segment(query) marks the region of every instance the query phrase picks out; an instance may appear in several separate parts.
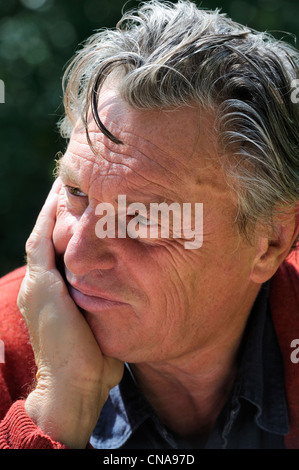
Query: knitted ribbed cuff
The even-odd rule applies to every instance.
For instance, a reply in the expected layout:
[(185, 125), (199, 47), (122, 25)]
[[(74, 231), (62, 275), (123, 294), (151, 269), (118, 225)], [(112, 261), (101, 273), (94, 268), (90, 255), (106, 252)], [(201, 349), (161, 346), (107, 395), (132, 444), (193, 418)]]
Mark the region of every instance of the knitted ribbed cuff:
[(0, 424), (0, 448), (5, 449), (66, 449), (67, 447), (53, 440), (39, 429), (26, 413), (24, 405), (25, 405), (25, 400), (19, 400), (13, 404)]

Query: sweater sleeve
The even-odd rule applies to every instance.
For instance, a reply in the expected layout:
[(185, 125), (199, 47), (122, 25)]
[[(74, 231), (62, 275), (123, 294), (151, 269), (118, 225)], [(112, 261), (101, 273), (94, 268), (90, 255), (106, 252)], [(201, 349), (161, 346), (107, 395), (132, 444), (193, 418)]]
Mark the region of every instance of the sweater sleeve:
[(25, 266), (12, 272), (0, 280), (0, 338), (4, 351), (0, 359), (0, 449), (61, 449), (66, 448), (61, 443), (53, 441), (50, 437), (44, 434), (27, 415), (24, 406), (26, 397), (33, 387), (36, 369), (32, 349), (30, 344), (28, 332), (17, 306), (17, 297), (21, 283), (25, 273)]
[(66, 449), (66, 447), (60, 443), (53, 440), (39, 429), (29, 417), (25, 411), (24, 406), (25, 400), (18, 400), (11, 406), (6, 415), (0, 424), (0, 449)]
[(290, 432), (285, 437), (285, 443), (287, 448), (292, 449), (299, 449), (299, 403), (298, 399), (299, 381), (299, 364), (293, 363), (290, 356), (292, 351), (291, 346), (292, 339), (299, 339), (299, 255), (298, 250), (291, 253), (291, 254), (280, 267), (278, 271), (271, 281), (271, 290), (270, 301), (273, 320), (283, 358), (285, 374), (285, 383), (288, 402)]

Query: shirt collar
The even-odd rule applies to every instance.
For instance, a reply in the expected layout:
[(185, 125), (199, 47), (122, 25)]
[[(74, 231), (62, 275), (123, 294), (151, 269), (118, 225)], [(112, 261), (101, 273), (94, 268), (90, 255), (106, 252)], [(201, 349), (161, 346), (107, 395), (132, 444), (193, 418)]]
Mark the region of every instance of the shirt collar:
[(125, 364), (124, 376), (119, 384), (111, 390), (108, 399), (103, 408), (94, 431), (90, 440), (91, 445), (97, 448), (108, 449), (113, 449), (121, 447), (147, 418), (151, 416), (151, 408), (149, 404), (143, 397), (138, 387), (128, 364)]
[[(288, 420), (286, 399), (284, 385), (282, 360), (268, 305), (268, 287), (266, 283), (261, 289), (253, 307), (245, 330), (239, 354), (239, 367), (237, 376), (230, 400), (226, 403), (230, 408), (235, 407), (237, 401), (240, 408), (240, 398), (244, 399), (255, 405), (257, 409), (255, 420), (259, 427), (269, 432), (280, 434), (288, 434)], [(154, 421), (157, 430), (172, 446), (176, 447), (174, 438), (159, 421), (151, 406), (142, 395), (140, 391), (128, 364), (126, 364), (124, 375), (121, 383), (112, 389), (108, 399), (103, 408), (90, 442), (95, 448), (110, 449), (120, 448), (149, 417)], [(230, 429), (226, 422), (224, 429)]]
[(284, 382), (284, 377), (283, 364), (280, 349), (271, 316), (269, 304), (269, 282), (262, 286), (251, 313), (244, 335), (244, 337), (240, 351), (240, 364), (238, 376), (236, 383), (240, 383), (239, 394), (240, 398), (247, 400), (257, 407), (256, 422), (259, 427), (266, 431), (278, 434), (287, 434), (289, 431), (287, 406)]

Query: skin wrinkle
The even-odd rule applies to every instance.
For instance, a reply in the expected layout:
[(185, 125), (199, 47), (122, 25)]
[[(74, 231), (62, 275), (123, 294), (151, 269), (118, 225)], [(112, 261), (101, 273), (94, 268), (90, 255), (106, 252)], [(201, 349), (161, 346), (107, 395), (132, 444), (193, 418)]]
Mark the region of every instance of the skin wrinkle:
[[(98, 148), (102, 145), (104, 145), (104, 151), (106, 148), (105, 143), (110, 151), (112, 146), (118, 149), (116, 150), (121, 152), (123, 146), (121, 146), (114, 144), (108, 139), (104, 136), (103, 135), (104, 141), (103, 143), (99, 142), (101, 141), (101, 132), (100, 135), (98, 147)], [(149, 139), (144, 138), (143, 139), (146, 143), (150, 142), (150, 145), (156, 147), (160, 152), (161, 148), (149, 141)], [(199, 146), (200, 142), (200, 133), (196, 133), (196, 139), (195, 141)], [(137, 136), (138, 139), (143, 138), (139, 134), (134, 134), (133, 132), (129, 133), (128, 132), (126, 133), (130, 136)], [(149, 157), (143, 153), (141, 151), (141, 155), (147, 159), (149, 159)], [(104, 105), (100, 108), (104, 107), (107, 102), (111, 103), (111, 100), (105, 100)], [(191, 153), (190, 160), (195, 151), (195, 147), (192, 153), (191, 151)], [(156, 176), (155, 181), (155, 185), (157, 185), (156, 181), (158, 180), (157, 175), (154, 176)], [(161, 186), (162, 191), (166, 188), (161, 184), (160, 188)], [(166, 157), (168, 156), (166, 152), (162, 148), (162, 153), (166, 153)], [(169, 178), (169, 164), (167, 168), (168, 176)], [(166, 167), (162, 166), (159, 160), (159, 166), (160, 164), (165, 171)], [(182, 183), (181, 182), (178, 178), (177, 183), (178, 184)], [(94, 130), (91, 131), (96, 133), (98, 129)], [(191, 172), (189, 172), (189, 177), (191, 176)], [(143, 174), (142, 176), (145, 180), (146, 179)], [(109, 114), (110, 108), (107, 115), (109, 116)], [(106, 161), (108, 160), (109, 161), (107, 157), (106, 156)], [(180, 166), (181, 164), (181, 160), (183, 159), (180, 159)], [(135, 148), (137, 147), (133, 147), (133, 151)], [(151, 184), (150, 180), (148, 184)], [(138, 176), (139, 174), (135, 171)], [(172, 199), (175, 200), (174, 196)], [(122, 130), (121, 132), (126, 132)], [(106, 128), (107, 126), (105, 122)], [(157, 162), (155, 162), (156, 166)], [(102, 155), (101, 158), (103, 158)]]
[[(103, 178), (103, 183), (102, 183), (104, 186), (105, 182), (105, 178), (110, 177), (108, 176), (111, 176), (106, 174)], [(205, 238), (209, 238), (207, 237), (205, 237), (209, 234), (206, 232), (205, 231), (204, 236)], [(93, 182), (93, 181), (92, 179), (91, 182), (89, 184), (90, 186)], [(96, 165), (97, 166), (98, 166), (97, 162)], [(62, 167), (63, 169), (63, 164)]]
[[(126, 163), (114, 162), (128, 168), (129, 169), (131, 169), (131, 167), (127, 164)], [(169, 174), (169, 170), (170, 169), (165, 166), (165, 167), (160, 164), (160, 168), (161, 167), (163, 171), (167, 171)], [(148, 158), (149, 160), (149, 157), (146, 157), (146, 155), (139, 152), (142, 156)], [(112, 158), (110, 161), (107, 157), (105, 160), (109, 162), (112, 162)], [(128, 156), (131, 154), (121, 154), (124, 156)], [(175, 176), (173, 172), (172, 174), (170, 171), (170, 175)], [(139, 174), (136, 172), (137, 175), (142, 176), (144, 175)], [(138, 162), (137, 156), (135, 160), (137, 160)], [(135, 150), (133, 146), (131, 147)], [(108, 145), (107, 148), (109, 148)], [(114, 154), (115, 156), (115, 153)]]
[[(137, 156), (133, 157), (131, 153), (126, 153), (120, 150), (127, 148), (132, 148), (139, 155), (146, 159), (151, 161), (150, 157), (149, 157), (138, 148), (132, 144), (125, 143), (121, 146), (112, 142), (105, 136), (103, 136), (103, 139), (108, 142), (101, 142), (98, 138), (98, 144), (97, 148), (98, 156), (102, 158), (100, 148), (101, 144), (104, 148), (110, 150), (115, 156), (118, 153), (123, 156), (134, 160), (138, 160)], [(162, 168), (162, 170), (168, 170), (169, 172), (169, 167), (165, 166), (164, 168), (160, 162), (156, 162), (157, 166)], [(127, 135), (132, 135), (138, 139), (142, 139), (143, 138), (135, 134), (131, 134), (126, 132)], [(166, 154), (163, 150), (158, 147), (153, 145), (155, 147), (161, 152)], [(150, 141), (143, 139), (146, 143), (152, 145)], [(115, 152), (114, 147), (119, 152)], [(111, 161), (107, 157), (106, 160)], [(94, 131), (95, 133), (98, 131)], [(124, 133), (124, 131), (121, 132)]]
[[(172, 196), (172, 200), (170, 200), (164, 197), (163, 200), (169, 203), (174, 202), (172, 201), (176, 199), (173, 197)], [(148, 193), (148, 185), (152, 185), (151, 184), (153, 183), (149, 180), (147, 180), (142, 176), (143, 180), (144, 178), (148, 183), (149, 184), (144, 188), (147, 188), (147, 195)], [(156, 183), (155, 182), (155, 187), (157, 186), (162, 189), (165, 190), (165, 189), (166, 188), (161, 185), (156, 185)], [(94, 162), (95, 167), (96, 165), (100, 168), (101, 168), (100, 164), (98, 162)], [(183, 199), (181, 198), (176, 198), (178, 203), (179, 202), (181, 203)], [(105, 176), (103, 173), (103, 176), (108, 177), (106, 176), (111, 176), (113, 177), (115, 175), (108, 175), (106, 172)], [(140, 192), (140, 184), (136, 183), (136, 186), (138, 186)], [(139, 177), (140, 176), (137, 172), (137, 176)], [(77, 185), (80, 187), (80, 184)], [(86, 161), (90, 161), (88, 160), (86, 159)], [(123, 177), (124, 179), (126, 178), (124, 177)]]
[[(139, 174), (140, 173), (135, 172), (137, 176), (139, 176), (148, 182), (148, 184), (152, 184), (152, 182), (151, 181), (146, 179), (144, 176)], [(126, 167), (132, 171), (133, 171), (130, 167), (124, 164), (116, 162), (115, 165), (120, 165), (124, 167)], [(155, 181), (155, 185), (163, 190), (165, 189), (165, 187), (161, 185), (158, 184), (157, 185)], [(99, 168), (101, 168), (101, 164), (100, 163), (95, 161), (94, 164), (94, 165), (98, 165)], [(110, 162), (111, 161), (107, 159), (103, 159), (103, 157), (101, 157), (102, 159), (102, 161), (106, 161)], [(85, 157), (86, 161), (91, 161), (86, 157)]]
[[(134, 286), (130, 285), (117, 279), (112, 275), (109, 278), (109, 282), (107, 282), (107, 270), (103, 269), (104, 270), (98, 269), (92, 275), (93, 279), (92, 282), (89, 280), (90, 287), (96, 288), (99, 284), (105, 291), (107, 283), (109, 288), (109, 292), (117, 293), (117, 296), (121, 298), (130, 303), (133, 298), (136, 304), (141, 302), (145, 305), (149, 305), (149, 300), (144, 292), (139, 289), (134, 288)], [(137, 320), (140, 316), (133, 303), (133, 305), (130, 306)], [(67, 270), (69, 274), (68, 276), (69, 280), (72, 280), (74, 276)], [(82, 280), (88, 276), (82, 275)], [(117, 264), (113, 270), (118, 268)], [(119, 259), (119, 263), (123, 260)]]
[[(115, 135), (115, 130), (121, 135), (117, 136), (124, 142), (128, 139), (122, 139), (122, 135), (123, 135), (135, 138), (139, 141), (141, 139), (147, 144), (151, 145), (160, 152), (169, 157), (163, 148), (141, 135), (134, 132), (129, 132), (118, 126), (116, 121), (111, 116), (111, 112), (113, 115), (113, 104), (115, 104), (115, 98), (119, 101), (119, 96), (115, 94), (115, 86), (117, 86), (117, 82), (112, 82), (109, 87), (104, 86), (103, 90), (107, 92), (112, 92), (114, 95), (110, 99), (106, 99), (99, 108), (99, 113), (108, 106), (107, 116), (106, 117), (109, 123), (110, 131)], [(190, 160), (196, 152), (197, 145), (200, 138), (200, 126), (201, 119), (194, 118), (194, 122), (198, 122), (198, 130), (194, 143), (193, 150), (190, 151)], [(176, 110), (170, 109), (171, 110), (163, 109), (159, 111), (160, 115), (164, 113), (166, 116)], [(125, 146), (121, 145), (115, 144), (109, 140), (106, 136), (104, 136), (109, 142), (108, 144), (122, 149)], [(191, 110), (196, 110), (197, 114), (201, 115), (200, 109), (196, 105), (188, 107)], [(132, 112), (136, 111), (123, 100), (121, 100), (123, 105)], [(150, 110), (145, 109), (141, 111), (145, 114), (151, 114), (153, 111), (157, 113), (157, 110)], [(163, 137), (163, 143), (167, 140), (165, 134), (161, 133), (161, 129), (159, 128), (159, 132)], [(186, 133), (186, 122), (184, 128), (180, 128), (182, 133)], [(183, 165), (182, 161), (178, 152), (177, 157), (181, 164)], [(130, 144), (134, 150), (141, 151), (132, 144)], [(116, 103), (117, 112), (119, 110), (118, 101)], [(181, 148), (185, 155), (186, 148)], [(103, 121), (104, 124), (107, 128), (107, 123)], [(92, 116), (88, 122), (92, 122)], [(144, 157), (149, 158), (145, 154)], [(186, 157), (188, 162), (188, 157)]]
[[(109, 108), (107, 113), (107, 117), (109, 122), (109, 127), (112, 123), (112, 129), (111, 131), (113, 134), (115, 129), (121, 136), (123, 135), (135, 138), (138, 140), (142, 139), (145, 143), (150, 145), (159, 152), (166, 153), (164, 149), (157, 144), (146, 138), (146, 137), (131, 131), (125, 130), (116, 124), (118, 123), (114, 119), (110, 117), (111, 112)], [(145, 114), (148, 114), (153, 112), (157, 112), (157, 110), (151, 110), (145, 109), (141, 111)], [(125, 101), (122, 101), (123, 105), (128, 107), (131, 112), (137, 111), (128, 105)], [(158, 111), (161, 114), (167, 113), (176, 110), (169, 110), (163, 109)], [(122, 148), (122, 145), (115, 144), (112, 142), (105, 136), (109, 143), (115, 146)], [(198, 134), (195, 140), (195, 144), (200, 136), (200, 124), (198, 127)], [(164, 134), (161, 134), (161, 129), (159, 129), (160, 134), (163, 135), (163, 141), (167, 141)], [(140, 151), (139, 149), (132, 144), (130, 144), (134, 149)], [(194, 154), (194, 150), (190, 152), (191, 156)], [(177, 157), (180, 158), (180, 154), (177, 154)], [(105, 104), (99, 108), (104, 108)], [(123, 141), (128, 140), (120, 138)], [(184, 132), (185, 132), (186, 127), (185, 125)], [(116, 99), (119, 99), (118, 95)], [(197, 107), (195, 105), (194, 109)], [(105, 122), (106, 128), (107, 126)]]
[[(206, 231), (204, 233), (204, 237), (207, 238), (208, 238), (208, 232)], [(105, 177), (103, 181), (103, 185), (105, 181), (105, 179), (106, 177), (110, 175), (105, 176)], [(184, 240), (184, 239), (182, 236), (180, 239), (176, 239), (179, 240)], [(170, 230), (170, 235), (172, 232), (171, 231), (171, 227)], [(206, 229), (206, 227), (204, 228)]]
[[(205, 131), (199, 142), (201, 149), (198, 158), (201, 163), (201, 183), (199, 187), (195, 177), (191, 186), (186, 175), (190, 175), (189, 162), (185, 166), (188, 170), (180, 175), (181, 185), (177, 187), (168, 182), (167, 175), (160, 175), (160, 181), (165, 181), (164, 199), (169, 188), (179, 198), (199, 200), (212, 205), (204, 225), (204, 246), (192, 254), (184, 249), (180, 240), (170, 241), (160, 240), (150, 245), (138, 240), (97, 240), (94, 233), (94, 225), (96, 220), (83, 218), (77, 221), (77, 228), (72, 226), (72, 221), (58, 219), (54, 232), (54, 241), (57, 251), (64, 254), (65, 263), (69, 270), (83, 273), (79, 278), (93, 286), (98, 284), (120, 297), (121, 293), (137, 291), (138, 294), (125, 312), (109, 316), (109, 323), (103, 315), (87, 315), (87, 319), (105, 354), (111, 354), (129, 362), (133, 359), (138, 363), (145, 359), (158, 360), (169, 355), (177, 358), (194, 350), (200, 340), (202, 349), (208, 346), (209, 331), (217, 320), (220, 300), (207, 297), (208, 304), (214, 302), (213, 317), (208, 312), (210, 307), (203, 305), (198, 313), (200, 320), (198, 326), (192, 317), (204, 299), (203, 292), (210, 289), (208, 276), (209, 266), (206, 261), (216, 248), (221, 251), (218, 262), (221, 269), (226, 265), (223, 255), (223, 241), (229, 251), (235, 248), (234, 235), (230, 242), (228, 234), (229, 217), (233, 220), (233, 214), (223, 213), (219, 207), (227, 204), (233, 213), (231, 196), (223, 184), (218, 184), (218, 172), (214, 165), (207, 165), (207, 159), (203, 157), (210, 141)], [(89, 202), (107, 200), (111, 203), (115, 202), (115, 195), (128, 192), (123, 188), (135, 191), (139, 185), (139, 192), (146, 181), (133, 171), (126, 174), (120, 164), (115, 169), (119, 174), (112, 177), (110, 164), (101, 168), (86, 142), (85, 133), (78, 133), (78, 127), (62, 160), (72, 167), (82, 192), (88, 193)], [(156, 162), (157, 154), (144, 160), (147, 190), (157, 173), (152, 174), (153, 168), (157, 168)], [(114, 255), (116, 263), (112, 269), (106, 270), (101, 268), (102, 255), (109, 252)], [(150, 156), (152, 147), (139, 142), (143, 154)], [(143, 352), (138, 355), (133, 352), (139, 350), (140, 336), (145, 340), (142, 344)], [(222, 311), (219, 330), (224, 327), (226, 319)], [(156, 341), (163, 345), (163, 354), (159, 347), (154, 355)], [(127, 337), (118, 337), (118, 331), (128, 331)], [(155, 295), (150, 294), (149, 287), (151, 282), (154, 287)], [(103, 135), (98, 130), (97, 138), (103, 143)], [(178, 313), (180, 317), (180, 328), (175, 324)], [(157, 269), (160, 274), (159, 285), (156, 285)], [(69, 235), (64, 231), (65, 224), (69, 224)], [(175, 143), (169, 142), (170, 150), (176, 148)], [(86, 259), (86, 250), (94, 255)], [(232, 261), (227, 257), (229, 267), (233, 265)], [(175, 300), (181, 298), (179, 305), (175, 305)], [(157, 331), (152, 323), (155, 318)], [(237, 323), (240, 329), (241, 316)], [(185, 339), (180, 345), (182, 334)], [(130, 146), (130, 152), (137, 153)], [(115, 186), (118, 191), (113, 194)], [(109, 161), (111, 154), (108, 148)], [(193, 299), (193, 288), (196, 295)], [(138, 319), (135, 325), (133, 318)], [(152, 135), (156, 143), (156, 135)], [(147, 136), (147, 141), (153, 138)], [(88, 223), (83, 231), (83, 225)]]
[[(107, 177), (112, 176), (110, 177), (115, 177), (113, 176), (117, 175), (117, 171), (119, 167), (119, 165), (125, 168), (126, 168), (130, 171), (135, 174), (136, 177), (146, 182), (146, 186), (145, 186), (144, 182), (143, 185), (144, 186), (148, 188), (148, 186), (153, 184), (153, 182), (142, 175), (128, 166), (129, 165), (124, 165), (120, 164), (116, 163), (118, 164), (114, 164), (110, 167), (110, 171), (109, 174), (104, 175)], [(140, 183), (135, 183), (136, 187), (140, 188)], [(166, 189), (161, 185), (156, 185), (155, 183), (155, 186), (157, 186), (163, 189)], [(125, 180), (126, 180), (126, 175), (122, 178)], [(135, 200), (134, 202), (140, 202), (136, 200)], [(115, 171), (115, 173), (112, 172)]]
[[(217, 164), (217, 152), (209, 134), (208, 119), (203, 119), (201, 138), (196, 135), (197, 124), (193, 129), (197, 146), (197, 158), (181, 154), (185, 165), (173, 165), (172, 149), (188, 146), (189, 136), (180, 136), (176, 147), (176, 127), (181, 125), (181, 115), (173, 114), (172, 141), (168, 141), (169, 151), (163, 155), (162, 164), (157, 153), (152, 153), (152, 147), (139, 138), (138, 147), (128, 146), (124, 151), (134, 156), (129, 160), (120, 152), (111, 152), (112, 146), (99, 130), (92, 135), (100, 141), (101, 161), (90, 151), (83, 128), (78, 126), (73, 133), (67, 150), (60, 163), (62, 170), (70, 168), (74, 174), (73, 178), (86, 196), (69, 196), (65, 191), (65, 200), (61, 198), (53, 239), (56, 253), (63, 258), (68, 282), (75, 282), (123, 301), (126, 305), (111, 309), (109, 313), (99, 310), (95, 313), (83, 310), (84, 316), (104, 355), (134, 364), (137, 381), (145, 377), (144, 393), (151, 403), (156, 405), (164, 421), (175, 429), (185, 422), (184, 434), (205, 421), (205, 413), (218, 411), (235, 370), (235, 354), (251, 308), (260, 286), (251, 279), (252, 264), (255, 257), (255, 248), (240, 236), (237, 226), (233, 223), (237, 206), (235, 194), (227, 187), (222, 171)], [(97, 239), (95, 232), (96, 216), (93, 210), (97, 202), (106, 201), (116, 206), (117, 194), (125, 194), (134, 201), (143, 202), (141, 196), (150, 198), (158, 194), (166, 199), (171, 191), (173, 201), (201, 201), (204, 206), (203, 245), (199, 250), (184, 250), (183, 239)], [(169, 422), (151, 384), (157, 380), (159, 390), (169, 388), (176, 399), (175, 407), (181, 411), (178, 422)], [(155, 127), (159, 125), (159, 117), (152, 114), (149, 121), (133, 110), (133, 119), (122, 113), (118, 127), (122, 128), (122, 119), (134, 129), (139, 116), (146, 140), (157, 142)], [(167, 159), (180, 184), (163, 169)], [(213, 390), (211, 403), (203, 390), (206, 386)], [(159, 382), (163, 376), (169, 379), (169, 383)], [(220, 388), (213, 389), (215, 379)], [(197, 378), (199, 378), (201, 391), (199, 393)]]
[[(121, 147), (114, 144), (108, 139), (103, 135), (104, 142), (99, 142), (97, 149), (99, 158), (104, 159), (100, 147), (103, 146), (104, 150), (108, 149), (114, 156), (119, 154), (120, 155), (130, 157), (131, 160), (135, 160), (139, 162), (138, 157), (132, 157), (131, 153), (120, 152)], [(132, 148), (132, 150), (136, 151), (136, 154), (141, 156), (146, 159), (152, 161), (148, 156), (139, 150), (135, 146), (126, 144), (125, 145), (127, 149)], [(167, 171), (168, 175), (170, 174), (175, 177), (175, 173), (172, 173), (167, 165), (163, 166), (160, 162), (155, 162), (158, 168), (160, 167), (163, 171)], [(126, 163), (120, 162), (115, 162), (114, 159), (109, 160), (107, 155), (104, 161), (112, 162), (126, 166), (131, 169)], [(113, 146), (117, 151), (116, 153), (112, 148)], [(179, 182), (178, 178), (175, 179)], [(164, 152), (166, 156), (168, 155)], [(160, 186), (164, 189), (162, 185)], [(142, 174), (141, 176), (145, 177)]]
[[(142, 174), (142, 176), (136, 172), (135, 172), (138, 178), (140, 178), (144, 179), (147, 183), (146, 187), (147, 189), (147, 196), (148, 194), (148, 186), (152, 184), (153, 184), (153, 182), (148, 179), (146, 179)], [(104, 170), (99, 162), (93, 161), (92, 164), (102, 170)], [(102, 176), (105, 178), (110, 176), (112, 177), (116, 176), (114, 174), (102, 173)], [(81, 190), (83, 190), (84, 189), (80, 187), (79, 180), (73, 177), (70, 179), (73, 179)], [(165, 187), (161, 186), (163, 185), (158, 185), (154, 182), (155, 186), (156, 187), (160, 188), (165, 191)], [(64, 172), (63, 167), (63, 163), (60, 167), (60, 173), (62, 176)], [(109, 167), (107, 171), (111, 171), (115, 170), (117, 173), (117, 167), (113, 168)], [(140, 191), (140, 182), (134, 184), (139, 188)], [(163, 201), (167, 201), (169, 202), (167, 198), (163, 197)], [(92, 180), (90, 183), (89, 181), (89, 185), (90, 187), (93, 182)], [(126, 180), (126, 176), (124, 176), (123, 178), (124, 182)], [(88, 158), (85, 158), (86, 161), (89, 162)], [(133, 171), (135, 171), (130, 168), (128, 167), (129, 170)], [(136, 201), (136, 197), (135, 199), (134, 203)], [(119, 165), (118, 163), (115, 165)], [(93, 171), (90, 173), (94, 173)], [(104, 198), (101, 200), (105, 200)]]
[[(179, 3), (178, 28), (168, 29), (163, 14), (168, 8), (159, 7), (160, 20), (155, 23), (155, 32), (149, 43), (143, 33), (153, 21), (145, 6), (139, 32), (136, 23), (124, 32), (101, 32), (88, 41), (67, 70), (64, 83), (68, 86), (65, 97), (66, 113), (81, 109), (86, 119), (76, 122), (63, 163), (73, 170), (79, 191), (75, 191), (71, 184), (60, 193), (56, 216), (53, 205), (50, 219), (52, 223), (47, 232), (49, 247), (64, 262), (60, 265), (74, 302), (64, 303), (68, 308), (60, 308), (59, 298), (54, 298), (52, 313), (60, 326), (67, 318), (72, 324), (57, 338), (79, 338), (60, 356), (69, 358), (71, 384), (77, 379), (84, 389), (84, 377), (89, 376), (98, 383), (104, 358), (133, 364), (136, 381), (164, 424), (181, 435), (197, 437), (210, 430), (227, 400), (237, 369), (239, 347), (249, 315), (261, 285), (271, 278), (288, 252), (295, 232), (295, 218), (287, 224), (279, 223), (273, 238), (256, 226), (252, 243), (241, 236), (246, 220), (257, 220), (262, 209), (269, 209), (275, 188), (290, 194), (291, 188), (260, 168), (256, 175), (269, 176), (275, 187), (270, 192), (267, 184), (259, 186), (259, 176), (250, 181), (249, 172), (237, 175), (244, 187), (237, 186), (232, 176), (234, 157), (260, 165), (260, 161), (248, 150), (239, 156), (240, 131), (245, 125), (248, 136), (257, 134), (259, 142), (266, 141), (252, 119), (240, 120), (238, 134), (226, 126), (230, 110), (259, 107), (267, 129), (280, 129), (281, 150), (276, 144), (277, 156), (265, 154), (267, 162), (285, 158), (282, 149), (294, 148), (298, 131), (275, 112), (275, 99), (270, 107), (266, 81), (275, 71), (271, 46), (257, 47), (266, 38), (243, 30), (217, 13), (210, 18), (205, 12), (195, 14), (195, 6)], [(171, 195), (173, 201), (200, 202), (204, 205), (203, 244), (199, 249), (185, 250), (184, 239), (102, 238), (95, 229), (98, 221), (96, 203), (104, 201), (117, 205), (116, 197), (124, 193), (134, 201), (151, 200), (159, 195), (165, 200)], [(241, 40), (240, 46), (263, 67), (264, 52), (269, 60), (267, 75), (256, 76), (249, 62), (222, 51), (229, 43), (238, 51), (237, 37)], [(162, 32), (166, 31), (166, 41), (172, 36), (174, 70), (164, 63), (169, 57), (160, 50), (160, 69), (152, 63), (148, 47), (161, 45)], [(193, 18), (194, 40), (199, 48), (190, 62), (182, 50), (185, 39), (182, 27)], [(66, 379), (54, 397), (58, 403), (68, 404), (72, 391)], [(99, 417), (98, 398), (88, 401), (91, 413), (81, 413), (80, 435), (86, 417)], [(136, 36), (142, 43), (144, 61), (129, 51), (132, 45), (129, 39)], [(124, 63), (131, 62), (124, 74), (114, 71), (105, 79), (116, 63)], [(57, 341), (52, 330), (53, 350), (63, 351), (64, 341)], [(180, 71), (189, 75), (190, 86), (181, 88)], [(187, 104), (170, 111), (156, 108), (179, 102)], [(125, 140), (123, 145), (114, 145), (108, 137), (110, 133)], [(62, 414), (68, 419), (79, 409), (66, 406)], [(260, 93), (251, 78), (262, 79), (265, 94)], [(69, 136), (70, 122), (65, 118), (60, 130)], [(99, 131), (92, 117), (100, 115), (103, 132)], [(40, 305), (46, 304), (44, 296), (49, 291), (45, 289), (40, 292)], [(277, 80), (277, 89), (284, 89), (288, 80)], [(114, 385), (121, 380), (114, 363)], [(77, 345), (79, 368), (72, 348), (73, 344)], [(191, 95), (201, 108), (189, 106)], [(208, 107), (215, 102), (219, 113), (215, 122), (215, 109)], [(285, 107), (284, 111), (295, 117), (295, 112)], [(91, 431), (96, 424), (93, 420), (86, 430)], [(233, 222), (241, 209), (238, 225)], [(106, 297), (119, 302), (102, 301)], [(280, 128), (287, 128), (286, 138)], [(296, 158), (290, 149), (287, 156)], [(77, 433), (78, 425), (69, 428)], [(61, 425), (60, 413), (55, 421)], [(54, 406), (47, 406), (52, 415)], [(275, 118), (269, 121), (271, 110)], [(50, 348), (45, 358), (52, 356)], [(49, 332), (45, 327), (44, 340)], [(113, 361), (108, 370), (111, 376)], [(90, 100), (94, 109), (90, 113)]]
[[(170, 282), (173, 288), (171, 292), (171, 299), (168, 298), (166, 292), (163, 293), (165, 300), (164, 302), (167, 307), (165, 310), (166, 320), (170, 326), (162, 342), (161, 347), (162, 347), (164, 342), (166, 344), (172, 342), (171, 335), (172, 328), (171, 327), (176, 321), (176, 317), (173, 313), (176, 309), (183, 310), (187, 311), (189, 304), (188, 300), (187, 300), (185, 295), (182, 300), (182, 296), (179, 292), (177, 281), (180, 281), (181, 286), (184, 284), (181, 279), (179, 274), (175, 269), (176, 278), (175, 280), (171, 279)], [(181, 329), (181, 335), (187, 334), (187, 330), (184, 334), (184, 328)], [(176, 344), (175, 347), (179, 347)], [(163, 266), (160, 267), (163, 269)]]

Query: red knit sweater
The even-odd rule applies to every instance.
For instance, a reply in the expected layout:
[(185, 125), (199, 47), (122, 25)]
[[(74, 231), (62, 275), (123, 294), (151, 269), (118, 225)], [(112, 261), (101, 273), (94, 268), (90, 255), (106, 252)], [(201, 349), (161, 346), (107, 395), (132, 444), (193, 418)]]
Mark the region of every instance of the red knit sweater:
[(9, 274), (0, 280), (0, 339), (4, 342), (5, 350), (5, 362), (0, 364), (0, 448), (11, 449), (52, 449), (65, 448), (62, 444), (54, 441), (40, 430), (27, 415), (24, 409), (24, 400), (33, 384), (36, 371), (33, 354), (29, 341), (27, 330), (16, 304), (17, 295), (25, 272), (25, 268), (21, 268)]
[[(36, 369), (27, 331), (16, 304), (17, 295), (26, 269), (23, 267), (9, 274), (0, 280), (0, 338), (5, 346), (5, 362), (0, 364), (0, 448), (11, 449), (61, 449), (66, 448), (60, 443), (54, 441), (40, 430), (27, 415), (24, 409), (25, 398), (33, 386)], [(280, 268), (271, 283), (271, 307), (273, 318), (285, 364), (285, 379), (289, 406), (290, 424), (290, 433), (284, 438), (287, 448), (299, 448), (299, 404), (297, 400), (299, 385), (299, 364), (294, 364), (290, 359), (291, 350), (290, 345), (291, 341), (299, 336), (299, 266), (293, 254)]]

